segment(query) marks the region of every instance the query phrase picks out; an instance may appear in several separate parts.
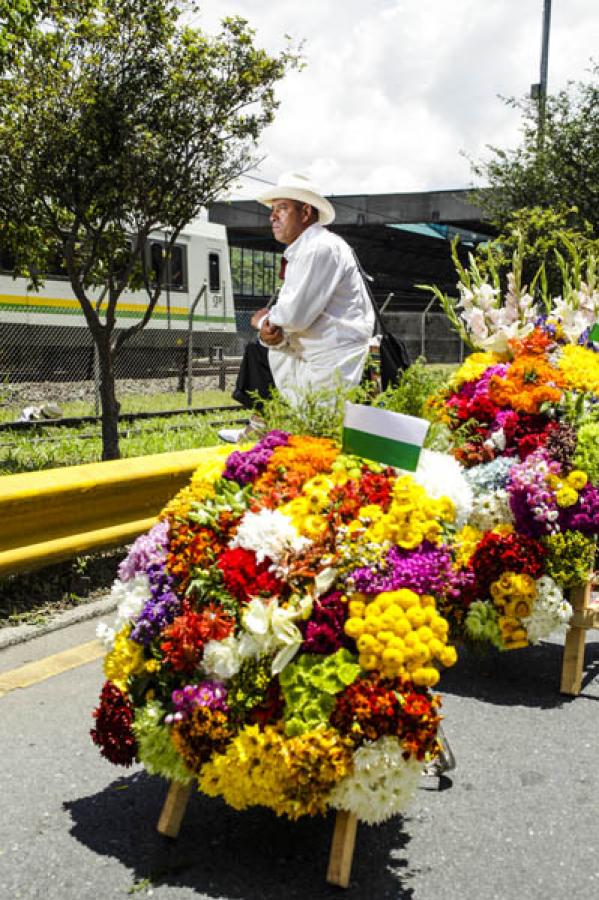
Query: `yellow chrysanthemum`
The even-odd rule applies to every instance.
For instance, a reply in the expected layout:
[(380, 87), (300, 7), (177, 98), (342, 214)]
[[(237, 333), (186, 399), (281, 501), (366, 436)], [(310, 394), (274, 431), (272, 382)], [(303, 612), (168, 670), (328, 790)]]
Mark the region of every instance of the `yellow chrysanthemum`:
[(194, 473), (188, 486), (182, 489), (163, 509), (160, 514), (160, 518), (170, 517), (175, 518), (185, 518), (190, 509), (192, 503), (199, 502), (214, 495), (214, 484), (221, 476), (224, 469), (225, 461), (231, 452), (231, 448), (226, 446), (217, 446), (213, 448), (207, 448), (202, 463)]
[(455, 651), (447, 645), (449, 627), (447, 621), (437, 613), (433, 596), (419, 594), (407, 589), (379, 593), (370, 603), (350, 601), (350, 615), (345, 624), (345, 632), (356, 641), (360, 665), (367, 671), (378, 670), (386, 677), (405, 675), (413, 679), (416, 684), (431, 687), (439, 678), (430, 673), (436, 671), (430, 664), (435, 658), (445, 665), (453, 665), (457, 658)]
[(470, 355), (455, 373), (450, 377), (449, 386), (452, 391), (456, 391), (465, 382), (478, 380), (489, 367), (496, 365), (507, 358), (493, 352), (478, 352)]
[(104, 660), (104, 671), (107, 678), (111, 682), (125, 694), (127, 690), (127, 682), (130, 677), (148, 672), (158, 671), (159, 665), (155, 660), (145, 660), (144, 651), (143, 645), (128, 639), (131, 631), (131, 625), (127, 624), (116, 635), (113, 648), (106, 656)]
[(577, 345), (569, 344), (564, 347), (558, 365), (563, 374), (567, 388), (586, 392), (599, 393), (599, 355), (587, 348)]

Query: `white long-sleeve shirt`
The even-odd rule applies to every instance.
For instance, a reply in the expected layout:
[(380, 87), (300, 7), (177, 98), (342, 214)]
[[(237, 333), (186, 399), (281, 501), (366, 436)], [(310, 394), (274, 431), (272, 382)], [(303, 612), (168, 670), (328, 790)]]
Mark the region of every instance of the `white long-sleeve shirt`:
[(269, 360), (277, 388), (292, 400), (297, 389), (333, 387), (336, 377), (345, 386), (359, 384), (374, 327), (374, 314), (368, 294), (351, 249), (343, 239), (316, 223), (309, 227), (286, 248), (284, 255), (287, 261), (285, 279), (276, 303), (268, 313), (269, 322), (282, 328), (286, 339), (282, 346), (269, 348)]

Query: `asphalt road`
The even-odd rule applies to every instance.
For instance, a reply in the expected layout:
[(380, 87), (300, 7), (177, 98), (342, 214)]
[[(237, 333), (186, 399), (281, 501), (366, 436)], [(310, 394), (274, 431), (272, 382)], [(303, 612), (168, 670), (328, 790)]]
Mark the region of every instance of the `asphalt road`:
[[(5, 898), (47, 898), (53, 900), (147, 896), (175, 900), (308, 900), (333, 897), (364, 900), (589, 900), (599, 897), (599, 631), (588, 634), (585, 682), (581, 696), (569, 700), (558, 693), (562, 649), (558, 642), (479, 660), (465, 656), (442, 679), (446, 731), (457, 759), (457, 769), (434, 790), (436, 781), (424, 782), (409, 813), (378, 827), (359, 826), (350, 886), (346, 891), (327, 885), (325, 879), (334, 816), (291, 823), (259, 808), (239, 814), (217, 801), (194, 794), (176, 842), (162, 837), (155, 830), (167, 784), (138, 768), (118, 769), (103, 761), (88, 736), (103, 677), (98, 660), (0, 697), (0, 737), (2, 752), (0, 772), (0, 897)], [(93, 638), (94, 622), (85, 622), (0, 651), (0, 673)]]

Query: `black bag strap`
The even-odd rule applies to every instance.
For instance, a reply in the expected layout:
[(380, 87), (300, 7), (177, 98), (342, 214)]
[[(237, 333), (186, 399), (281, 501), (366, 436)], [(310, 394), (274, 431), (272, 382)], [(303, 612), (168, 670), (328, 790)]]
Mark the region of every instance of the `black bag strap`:
[(356, 263), (359, 272), (361, 276), (369, 298), (374, 312), (376, 325), (380, 334), (384, 335), (389, 333), (389, 329), (385, 325), (373, 295), (369, 282), (369, 277), (364, 270), (355, 250), (350, 247)]

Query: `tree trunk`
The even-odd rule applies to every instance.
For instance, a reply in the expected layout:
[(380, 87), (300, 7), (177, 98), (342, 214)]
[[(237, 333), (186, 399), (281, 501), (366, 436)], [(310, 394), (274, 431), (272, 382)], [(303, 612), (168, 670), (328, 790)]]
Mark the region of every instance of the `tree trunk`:
[(112, 347), (109, 334), (103, 333), (93, 335), (98, 351), (100, 375), (100, 395), (102, 411), (102, 460), (108, 460), (120, 459), (118, 427), (120, 405), (116, 397)]

